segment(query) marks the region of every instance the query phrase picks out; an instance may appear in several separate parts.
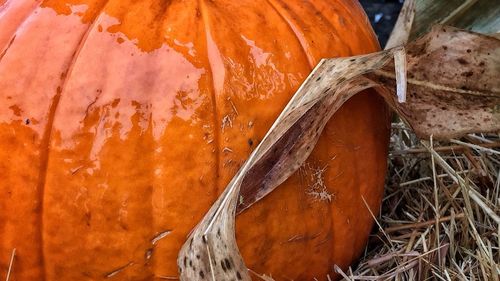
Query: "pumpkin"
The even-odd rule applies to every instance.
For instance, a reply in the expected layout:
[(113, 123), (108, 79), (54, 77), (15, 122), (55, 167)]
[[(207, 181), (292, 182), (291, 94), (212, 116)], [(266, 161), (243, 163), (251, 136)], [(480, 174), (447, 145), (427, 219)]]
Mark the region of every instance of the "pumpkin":
[[(202, 217), (270, 127), (291, 96), (321, 58), (347, 56), (377, 51), (379, 46), (363, 11), (356, 0), (329, 0), (210, 0), (0, 0), (0, 273), (11, 271), (10, 280), (159, 280), (178, 277), (176, 262), (177, 253), (190, 231)], [(367, 206), (376, 213), (380, 205), (385, 174), (388, 137), (388, 111), (377, 94), (367, 91), (350, 100), (329, 122), (313, 153), (301, 169), (274, 192), (237, 217), (237, 240), (247, 266), (256, 273), (271, 276), (276, 280), (324, 280), (335, 277), (334, 264), (344, 268), (354, 261), (363, 250), (373, 222)], [(12, 264), (10, 258), (15, 248), (15, 257)]]

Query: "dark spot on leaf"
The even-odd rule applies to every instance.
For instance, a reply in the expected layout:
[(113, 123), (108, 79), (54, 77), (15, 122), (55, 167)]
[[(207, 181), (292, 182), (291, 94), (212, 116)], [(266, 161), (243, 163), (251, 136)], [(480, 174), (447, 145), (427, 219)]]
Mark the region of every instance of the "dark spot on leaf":
[(467, 60), (466, 62), (466, 60), (462, 58), (458, 58), (457, 60), (461, 65), (465, 65), (469, 64)]
[(227, 270), (226, 266), (225, 265), (224, 260), (221, 260), (220, 264), (221, 262), (221, 266), (224, 272), (228, 271)]
[(461, 75), (465, 77), (471, 77), (473, 75), (473, 71), (466, 71), (468, 72), (463, 72)]
[(229, 259), (227, 258), (223, 260), (225, 261), (224, 262), (227, 269), (230, 270), (232, 266), (231, 267), (231, 263)]

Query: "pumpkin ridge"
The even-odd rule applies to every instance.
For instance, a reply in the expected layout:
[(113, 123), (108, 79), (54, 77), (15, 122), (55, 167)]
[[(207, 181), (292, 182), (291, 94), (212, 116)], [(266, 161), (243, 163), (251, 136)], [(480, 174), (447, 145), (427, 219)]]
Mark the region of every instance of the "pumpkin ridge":
[(214, 145), (216, 149), (215, 154), (215, 189), (218, 190), (223, 187), (220, 187), (220, 167), (221, 159), (220, 155), (221, 133), (219, 126), (219, 112), (217, 104), (217, 91), (213, 63), (213, 59), (211, 59), (210, 53), (209, 49), (211, 44), (218, 51), (215, 40), (212, 38), (211, 40), (210, 25), (209, 19), (207, 14), (208, 12), (203, 0), (199, 0), (198, 3), (202, 20), (205, 35), (206, 53), (206, 57), (208, 64), (208, 69), (211, 77), (210, 82), (211, 89), (212, 110), (213, 120), (212, 120), (214, 128), (213, 130), (214, 134)]
[[(14, 29), (14, 34), (10, 35), (10, 39), (5, 47), (3, 47), (4, 49), (0, 54), (0, 64), (2, 60), (7, 51), (12, 45), (16, 37), (16, 33), (33, 14), (36, 9), (40, 6), (41, 2), (40, 0), (38, 2), (29, 13), (28, 12), (24, 19), (22, 19), (18, 26)], [(5, 2), (3, 6), (1, 7), (0, 12), (3, 12), (4, 8), (5, 10), (8, 2)]]
[(42, 267), (42, 275), (40, 280), (42, 281), (46, 280), (44, 244), (43, 225), (44, 197), (46, 178), (47, 173), (50, 142), (50, 138), (56, 109), (60, 99), (61, 93), (60, 86), (57, 91), (58, 92), (54, 97), (52, 102), (49, 108), (49, 114), (46, 128), (45, 128), (40, 147), (42, 148), (40, 158), (39, 181), (37, 185), (37, 197), (39, 198), (38, 213), (39, 218), (38, 223), (39, 232), (38, 239), (41, 245), (39, 249), (40, 266)]
[(316, 6), (315, 1), (307, 1), (309, 2), (305, 2), (316, 12), (316, 15), (318, 15), (323, 23), (327, 25), (330, 32), (332, 32), (336, 30), (336, 29), (330, 20), (322, 13), (320, 9)]
[(11, 47), (16, 37), (15, 35), (13, 36), (12, 37), (7, 45), (7, 47), (2, 51), (4, 52), (0, 53), (0, 63), (10, 47)]
[(61, 86), (57, 88), (57, 93), (54, 97), (49, 109), (47, 124), (42, 138), (41, 145), (42, 151), (40, 157), (40, 163), (39, 180), (37, 187), (39, 201), (38, 212), (39, 234), (38, 239), (41, 245), (39, 254), (40, 260), (40, 265), (42, 268), (42, 276), (40, 277), (40, 281), (45, 281), (47, 274), (45, 264), (44, 225), (43, 219), (44, 217), (44, 205), (45, 189), (50, 151), (50, 143), (55, 117), (60, 99), (71, 74), (73, 68), (78, 58), (80, 52), (84, 46), (90, 32), (95, 25), (97, 19), (108, 2), (110, 0), (106, 0), (102, 6), (101, 6), (90, 24), (89, 24), (72, 56), (61, 83)]
[(265, 0), (275, 11), (283, 20), (289, 27), (293, 34), (296, 38), (309, 64), (311, 71), (315, 67), (316, 63), (316, 59), (314, 57), (309, 51), (311, 48), (309, 47), (307, 42), (303, 35), (293, 22), (290, 16), (285, 13), (281, 8), (278, 8), (278, 4), (274, 2), (276, 0)]

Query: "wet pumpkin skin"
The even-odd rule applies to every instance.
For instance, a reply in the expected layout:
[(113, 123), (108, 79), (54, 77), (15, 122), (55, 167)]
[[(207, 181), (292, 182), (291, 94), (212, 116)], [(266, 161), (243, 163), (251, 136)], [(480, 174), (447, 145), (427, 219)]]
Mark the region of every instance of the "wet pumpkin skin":
[[(263, 136), (292, 95), (320, 58), (369, 53), (378, 49), (378, 44), (359, 3), (348, 0), (283, 1), (131, 0), (0, 0), (0, 275), (6, 273), (13, 248), (17, 250), (11, 280), (156, 280), (177, 276), (176, 259), (177, 253), (189, 232), (201, 218)], [(372, 225), (372, 219), (363, 202), (363, 196), (375, 214), (380, 206), (385, 173), (388, 136), (388, 114), (383, 102), (371, 91), (351, 99), (329, 122), (317, 146), (303, 168), (273, 192), (237, 218), (237, 240), (247, 266), (253, 271), (271, 276), (277, 280), (326, 280), (327, 274), (333, 276), (333, 264), (346, 267), (361, 253)], [(159, 240), (154, 238), (163, 233), (169, 233)]]

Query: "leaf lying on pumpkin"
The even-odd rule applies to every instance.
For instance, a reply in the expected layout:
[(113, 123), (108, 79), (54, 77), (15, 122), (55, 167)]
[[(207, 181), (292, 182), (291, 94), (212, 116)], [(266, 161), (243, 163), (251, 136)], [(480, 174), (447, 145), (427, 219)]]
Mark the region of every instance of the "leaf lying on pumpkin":
[[(500, 130), (500, 39), (445, 27), (437, 26), (427, 35), (406, 47), (408, 72), (406, 103), (399, 103), (396, 93), (396, 76), (392, 57), (404, 53), (402, 47), (357, 57), (322, 60), (292, 98), (257, 148), (252, 153), (222, 194), (192, 233), (180, 251), (178, 262), (182, 280), (198, 280), (203, 277), (212, 280), (251, 280), (238, 249), (235, 237), (235, 214), (247, 208), (270, 192), (297, 170), (311, 153), (326, 123), (345, 101), (362, 90), (371, 87), (376, 87), (388, 103), (404, 118), (420, 137), (448, 138), (471, 132), (492, 131)], [(404, 91), (404, 76), (398, 88)]]
[[(254, 151), (201, 222), (194, 230), (179, 254), (178, 262), (182, 280), (197, 280), (200, 276), (211, 275), (212, 280), (251, 280), (237, 249), (234, 227), (234, 219), (237, 203), (243, 208), (247, 202), (253, 203), (267, 194), (297, 170), (308, 157), (320, 135), (323, 127), (337, 109), (354, 94), (375, 84), (361, 75), (380, 68), (390, 60), (393, 51), (359, 57), (331, 60), (323, 60), (307, 80), (316, 83), (305, 83), (297, 93), (309, 93), (295, 95), (259, 145)], [(240, 186), (245, 186), (240, 195)]]

